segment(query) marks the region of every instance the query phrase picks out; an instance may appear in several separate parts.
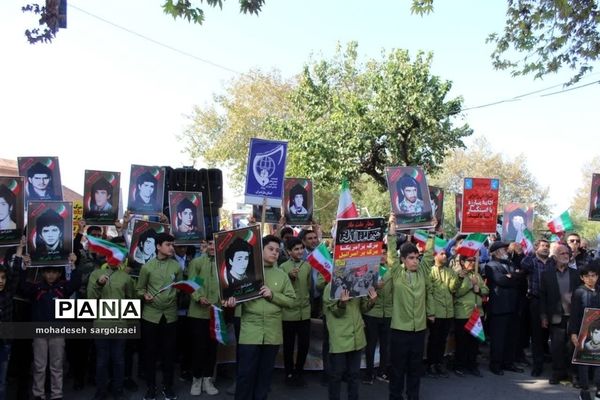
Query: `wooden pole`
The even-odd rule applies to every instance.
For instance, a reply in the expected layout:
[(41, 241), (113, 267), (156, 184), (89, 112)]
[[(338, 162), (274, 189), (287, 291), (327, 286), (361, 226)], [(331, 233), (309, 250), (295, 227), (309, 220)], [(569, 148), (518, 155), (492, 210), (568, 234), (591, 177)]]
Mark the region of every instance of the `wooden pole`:
[(265, 229), (266, 212), (267, 198), (265, 197), (264, 196), (262, 205), (261, 222), (261, 234), (264, 235)]

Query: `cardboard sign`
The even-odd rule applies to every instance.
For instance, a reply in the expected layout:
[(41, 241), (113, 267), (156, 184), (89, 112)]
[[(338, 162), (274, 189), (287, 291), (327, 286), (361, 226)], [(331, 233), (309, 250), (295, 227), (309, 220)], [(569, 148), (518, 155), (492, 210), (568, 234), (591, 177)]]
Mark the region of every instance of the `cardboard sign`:
[(150, 166), (132, 165), (131, 168), (128, 203), (128, 208), (132, 213), (143, 214), (157, 214), (163, 212), (163, 206), (165, 179), (165, 172), (163, 167)]
[(287, 151), (287, 142), (281, 141), (274, 141), (252, 138), (250, 142), (249, 156), (247, 166), (245, 192), (245, 204), (263, 205), (264, 200), (267, 206), (280, 207), (282, 203)]
[(202, 194), (197, 192), (169, 191), (169, 205), (171, 229), (177, 245), (198, 244), (205, 236)]
[(313, 187), (311, 179), (299, 178), (285, 178), (283, 207), (285, 211), (286, 223), (290, 225), (311, 225), (313, 217)]
[(118, 218), (118, 208), (120, 193), (120, 173), (116, 172), (85, 170), (84, 185), (83, 216), (87, 225), (113, 225)]
[(0, 246), (13, 246), (19, 244), (23, 233), (24, 225), (24, 177), (0, 177)]
[(59, 266), (68, 265), (68, 256), (73, 250), (73, 208), (71, 202), (53, 201), (30, 201), (27, 214), (28, 218), (27, 233), (27, 250), (31, 257), (31, 266)]
[(26, 207), (28, 201), (38, 200), (43, 201), (62, 201), (63, 197), (60, 171), (58, 157), (18, 157), (18, 165), (19, 175), (25, 177), (25, 197)]
[(465, 178), (463, 194), (461, 233), (495, 233), (497, 225), (497, 214), (499, 190), (499, 180), (486, 178)]
[(396, 217), (397, 228), (401, 230), (420, 228), (429, 228), (433, 227), (433, 214), (430, 197), (429, 189), (426, 178), (421, 168), (417, 167), (387, 167), (386, 170), (387, 183), (391, 198), (392, 209)]
[(578, 345), (575, 347), (572, 359), (572, 364), (578, 364), (600, 366), (600, 309), (592, 308), (585, 308), (582, 322), (578, 336)]
[(530, 206), (514, 203), (508, 203), (504, 208), (502, 222), (502, 232), (501, 237), (503, 241), (517, 241), (519, 244), (524, 237), (524, 230), (527, 229), (531, 232), (533, 231), (533, 226), (534, 210), (532, 206)]

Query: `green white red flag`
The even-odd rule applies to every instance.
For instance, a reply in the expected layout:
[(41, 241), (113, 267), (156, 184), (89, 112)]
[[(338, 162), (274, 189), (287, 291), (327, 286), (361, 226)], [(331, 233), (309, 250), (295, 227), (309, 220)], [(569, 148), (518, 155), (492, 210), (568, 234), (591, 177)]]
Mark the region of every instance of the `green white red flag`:
[(311, 252), (307, 258), (307, 261), (313, 269), (317, 270), (325, 279), (327, 282), (331, 282), (331, 277), (333, 266), (333, 259), (324, 243), (321, 243)]
[(528, 229), (524, 229), (522, 236), (520, 240), (520, 243), (525, 253), (530, 253), (534, 251), (534, 240), (533, 235)]
[(481, 319), (478, 307), (475, 306), (471, 315), (464, 327), (468, 332), (476, 338), (483, 342), (485, 341), (485, 336)]
[(434, 239), (434, 255), (441, 254), (439, 253), (445, 252), (446, 248), (448, 244), (448, 241), (443, 239), (436, 236)]
[(99, 254), (105, 256), (108, 264), (114, 266), (118, 265), (124, 261), (127, 256), (128, 250), (124, 247), (106, 240), (89, 235), (86, 235), (88, 243), (88, 248), (89, 250)]
[(565, 211), (560, 215), (552, 220), (546, 224), (552, 233), (557, 233), (564, 232), (573, 228), (573, 224), (568, 211)]
[(429, 235), (427, 231), (423, 230), (416, 230), (413, 235), (414, 240), (419, 244), (423, 246), (425, 246), (429, 237)]
[(358, 218), (358, 213), (356, 207), (353, 201), (350, 193), (348, 180), (344, 179), (341, 185), (340, 194), (337, 212), (337, 219), (348, 218)]
[(211, 338), (224, 345), (227, 345), (229, 342), (229, 336), (226, 325), (223, 310), (214, 305), (211, 305), (210, 312), (210, 318), (209, 322), (210, 326), (210, 334)]
[(486, 239), (486, 235), (481, 233), (472, 233), (467, 236), (460, 245), (457, 250), (457, 253), (462, 255), (466, 257), (475, 257), (484, 243)]

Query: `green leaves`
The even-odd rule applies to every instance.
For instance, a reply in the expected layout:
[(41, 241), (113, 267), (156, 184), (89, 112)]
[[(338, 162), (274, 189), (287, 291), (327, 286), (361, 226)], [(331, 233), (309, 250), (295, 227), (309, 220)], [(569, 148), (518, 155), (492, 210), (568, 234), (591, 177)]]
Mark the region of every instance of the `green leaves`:
[[(164, 12), (169, 15), (173, 16), (174, 19), (181, 18), (200, 25), (205, 21), (204, 13), (202, 9), (192, 4), (192, 1), (188, 0), (178, 0), (175, 2), (172, 0), (167, 0), (162, 6)], [(253, 14), (258, 15), (264, 4), (264, 0), (239, 0), (240, 6), (240, 11), (246, 14)], [(206, 0), (206, 5), (213, 7), (218, 7), (222, 10), (223, 4), (223, 0)], [(199, 4), (203, 2), (203, 0), (199, 0)]]

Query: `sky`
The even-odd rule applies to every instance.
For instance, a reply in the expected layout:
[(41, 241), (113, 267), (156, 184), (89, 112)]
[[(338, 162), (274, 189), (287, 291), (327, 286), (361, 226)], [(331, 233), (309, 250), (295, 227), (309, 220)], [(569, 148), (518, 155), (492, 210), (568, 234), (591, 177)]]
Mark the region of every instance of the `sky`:
[[(190, 160), (177, 136), (185, 130), (194, 107), (209, 104), (216, 93), (221, 93), (225, 84), (250, 69), (279, 70), (285, 78), (297, 74), (312, 57), (331, 57), (337, 44), (357, 40), (362, 58), (380, 58), (382, 52), (397, 48), (408, 49), (413, 56), (418, 50), (434, 52), (432, 73), (453, 82), (451, 97), (462, 96), (467, 109), (559, 85), (570, 78), (568, 69), (539, 81), (530, 76), (513, 79), (507, 71), (494, 71), (489, 56), (493, 47), (484, 41), (488, 34), (502, 31), (506, 4), (505, 0), (435, 0), (435, 13), (422, 17), (410, 14), (410, 1), (389, 0), (372, 3), (356, 0), (307, 0), (300, 2), (268, 0), (259, 16), (240, 14), (237, 0), (225, 1), (222, 10), (204, 7), (207, 19), (201, 27), (163, 14), (160, 0), (68, 0), (68, 28), (60, 31), (52, 44), (28, 45), (23, 30), (35, 26), (36, 17), (21, 12), (22, 1), (6, 0), (0, 2), (0, 131), (5, 145), (0, 147), (0, 158), (15, 159), (19, 156), (59, 156), (63, 184), (82, 193), (85, 168), (121, 172), (122, 186), (128, 184), (130, 164), (205, 167), (200, 160)], [(532, 95), (517, 101), (465, 111), (462, 118), (474, 129), (474, 136), (487, 137), (494, 150), (513, 158), (522, 152), (527, 158), (526, 166), (544, 187), (549, 187), (551, 208), (558, 213), (567, 208), (582, 179), (580, 169), (598, 154), (594, 145), (598, 136), (597, 111), (600, 98), (598, 84), (550, 96)], [(229, 209), (242, 199), (227, 189), (224, 196)], [(587, 83), (600, 79), (600, 70), (581, 81)], [(559, 86), (543, 94), (562, 90)]]

